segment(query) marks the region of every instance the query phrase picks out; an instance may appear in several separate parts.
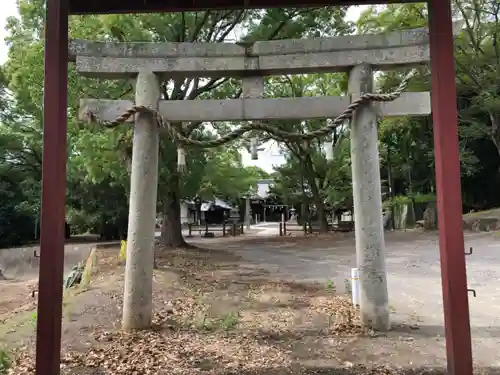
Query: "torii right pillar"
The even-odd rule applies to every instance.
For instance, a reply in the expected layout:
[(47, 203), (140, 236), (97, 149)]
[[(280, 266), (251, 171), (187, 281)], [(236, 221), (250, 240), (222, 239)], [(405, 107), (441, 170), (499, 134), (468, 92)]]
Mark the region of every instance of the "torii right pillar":
[(452, 31), (451, 0), (428, 0), (430, 49), (432, 76), (432, 103), (434, 134), (435, 162), (437, 193), (438, 219), (443, 298), (448, 375), (472, 375), (473, 370), (469, 311), (462, 217), (462, 208), (458, 134), (458, 124), (454, 61), (454, 39)]

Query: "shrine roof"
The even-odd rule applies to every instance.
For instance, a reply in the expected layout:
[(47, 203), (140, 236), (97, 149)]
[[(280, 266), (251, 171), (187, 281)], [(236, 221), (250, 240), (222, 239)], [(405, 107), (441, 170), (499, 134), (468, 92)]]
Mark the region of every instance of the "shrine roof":
[(309, 0), (300, 0), (300, 6), (296, 0), (69, 0), (70, 14), (95, 14), (118, 13), (135, 13), (158, 12), (192, 11), (205, 10), (228, 9), (255, 8), (271, 8), (275, 7), (280, 8), (304, 6), (302, 7), (330, 6), (383, 4), (392, 3), (419, 2), (419, 0)]

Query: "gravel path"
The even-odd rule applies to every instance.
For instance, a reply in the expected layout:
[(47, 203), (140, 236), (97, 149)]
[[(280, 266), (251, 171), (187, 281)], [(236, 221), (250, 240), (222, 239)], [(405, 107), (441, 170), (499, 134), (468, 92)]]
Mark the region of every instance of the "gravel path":
[[(443, 334), (443, 315), (438, 240), (436, 234), (417, 232), (394, 232), (386, 234), (388, 277), (391, 310), (393, 322), (417, 323), (421, 328), (422, 333), (439, 340)], [(262, 237), (253, 242), (235, 243), (225, 247), (243, 257), (246, 262), (266, 268), (282, 279), (325, 282), (333, 279), (339, 291), (344, 290), (345, 280), (350, 274), (350, 268), (355, 266), (355, 248), (353, 234), (343, 238), (330, 241), (315, 241), (314, 248), (290, 238), (288, 244), (266, 243)], [(477, 299), (471, 295), (469, 300), (474, 352), (476, 362), (486, 366), (500, 366), (500, 352), (498, 348), (500, 341), (500, 237), (496, 233), (465, 234), (465, 248), (473, 247), (475, 253), (467, 257), (469, 287), (477, 290)]]

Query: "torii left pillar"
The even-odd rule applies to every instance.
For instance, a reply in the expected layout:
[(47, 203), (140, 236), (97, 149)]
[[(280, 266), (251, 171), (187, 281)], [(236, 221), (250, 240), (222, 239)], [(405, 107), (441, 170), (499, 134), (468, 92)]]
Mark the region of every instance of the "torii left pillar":
[(47, 13), (45, 31), (45, 63), (43, 125), (44, 130), (43, 139), (42, 194), (39, 283), (36, 346), (36, 375), (60, 375), (61, 328), (64, 257), (64, 241), (66, 186), (67, 138), (67, 88), (68, 66), (68, 1), (60, 0), (47, 0), (46, 5)]

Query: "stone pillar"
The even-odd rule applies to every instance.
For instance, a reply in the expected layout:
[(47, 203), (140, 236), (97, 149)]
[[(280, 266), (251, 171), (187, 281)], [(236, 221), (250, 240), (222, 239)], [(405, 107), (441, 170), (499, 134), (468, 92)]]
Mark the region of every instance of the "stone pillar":
[[(355, 112), (351, 124), (351, 150), (352, 172), (357, 266), (360, 274), (361, 304), (360, 304), (362, 324), (377, 330), (384, 331), (390, 330), (388, 297), (385, 256), (385, 249), (382, 212), (380, 168), (378, 148), (377, 115), (371, 103), (362, 106)], [(354, 67), (351, 71), (349, 77), (349, 92), (354, 100), (362, 93), (373, 92), (373, 76), (371, 67), (365, 64)]]
[(250, 198), (248, 197), (246, 197), (245, 202), (245, 225), (247, 230), (249, 230), (251, 226), (251, 211)]
[[(259, 76), (251, 76), (249, 77), (244, 77), (242, 80), (242, 94), (241, 99), (249, 99), (262, 98), (264, 89), (264, 81), (263, 77)], [(251, 137), (250, 148), (251, 160), (258, 160), (258, 137)]]
[[(259, 76), (252, 76), (248, 77), (244, 77), (242, 80), (242, 99), (261, 98), (263, 97), (264, 87), (264, 81), (263, 77)], [(250, 228), (251, 221), (250, 202), (250, 198), (248, 197), (246, 198), (245, 217), (245, 224), (248, 231)]]
[[(141, 113), (136, 116), (133, 140), (133, 153), (132, 157), (130, 199), (128, 233), (122, 324), (124, 330), (143, 329), (150, 327), (152, 318), (152, 290), (156, 212), (158, 173), (159, 132), (157, 123), (154, 121), (152, 113)], [(160, 84), (157, 76), (151, 72), (142, 72), (138, 74), (136, 85), (136, 104), (146, 106), (157, 109), (160, 96)]]

